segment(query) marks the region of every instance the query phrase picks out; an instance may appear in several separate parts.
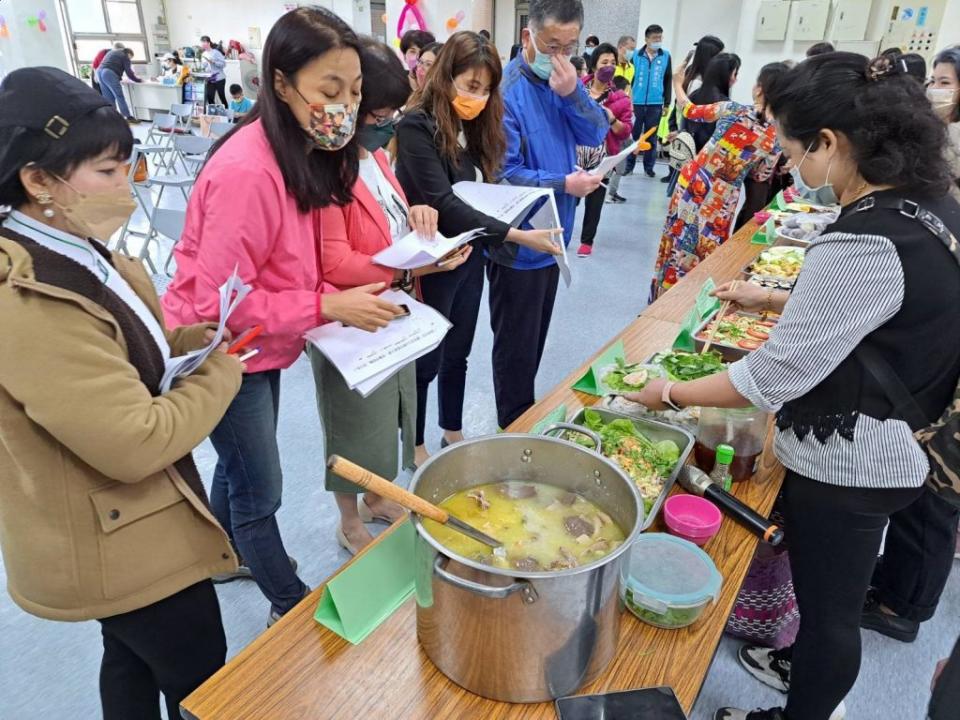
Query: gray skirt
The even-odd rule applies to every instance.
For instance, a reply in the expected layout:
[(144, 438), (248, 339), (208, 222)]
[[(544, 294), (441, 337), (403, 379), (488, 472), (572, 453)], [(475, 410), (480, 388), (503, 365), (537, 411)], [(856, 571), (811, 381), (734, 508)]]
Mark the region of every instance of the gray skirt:
[[(324, 433), (326, 456), (337, 454), (389, 480), (394, 480), (401, 468), (412, 468), (414, 463), (414, 437), (416, 405), (415, 362), (407, 365), (366, 398), (348, 387), (339, 371), (318, 350), (308, 345), (307, 352), (311, 362), (315, 383), (317, 405)], [(325, 488), (329, 491), (347, 493), (361, 493), (362, 489), (327, 470), (325, 474)], [(398, 433), (398, 428), (402, 439), (402, 453)]]

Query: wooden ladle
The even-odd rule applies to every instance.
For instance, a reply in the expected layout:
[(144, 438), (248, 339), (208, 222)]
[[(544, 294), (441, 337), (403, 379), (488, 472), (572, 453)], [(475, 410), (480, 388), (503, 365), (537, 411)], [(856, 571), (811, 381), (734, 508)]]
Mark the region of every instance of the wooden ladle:
[(452, 515), (445, 510), (354, 463), (336, 455), (331, 455), (326, 465), (330, 471), (362, 488), (392, 501), (420, 515), (450, 527), (477, 541), (494, 548), (502, 547), (502, 543)]

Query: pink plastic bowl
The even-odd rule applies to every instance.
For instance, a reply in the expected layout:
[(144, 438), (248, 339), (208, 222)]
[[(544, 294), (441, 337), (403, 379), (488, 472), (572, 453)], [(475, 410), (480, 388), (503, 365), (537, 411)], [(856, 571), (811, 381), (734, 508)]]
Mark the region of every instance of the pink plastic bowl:
[(719, 509), (711, 502), (695, 495), (685, 494), (677, 494), (668, 498), (664, 505), (664, 520), (670, 532), (675, 535), (701, 546), (706, 544), (718, 531), (722, 521), (722, 515)]

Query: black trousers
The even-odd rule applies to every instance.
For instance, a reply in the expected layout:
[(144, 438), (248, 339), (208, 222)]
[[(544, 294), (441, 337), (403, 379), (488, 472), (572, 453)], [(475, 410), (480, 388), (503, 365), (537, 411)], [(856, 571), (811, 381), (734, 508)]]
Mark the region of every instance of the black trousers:
[(215, 82), (208, 81), (205, 85), (205, 101), (207, 105), (214, 104), (216, 95), (217, 97), (218, 95), (224, 107), (229, 107), (226, 98), (225, 90), (226, 80), (225, 78)]
[(929, 720), (955, 720), (957, 713), (957, 709), (960, 705), (960, 640), (959, 638), (933, 690), (928, 709)]
[(932, 491), (926, 490), (909, 506), (891, 516), (884, 547), (884, 554), (874, 573), (873, 583), (880, 601), (899, 615), (920, 622), (927, 620), (933, 616), (952, 569), (960, 511), (935, 495)]
[(591, 246), (593, 245), (604, 205), (606, 191), (606, 187), (601, 185), (584, 199), (584, 214), (581, 232), (581, 243)]
[(839, 487), (788, 472), (784, 488), (784, 509), (794, 587), (801, 618), (798, 634), (792, 650), (791, 681), (786, 713), (789, 720), (827, 720), (855, 683), (861, 662), (860, 616), (884, 529), (890, 516), (910, 505), (923, 492), (922, 488), (908, 489), (872, 489)]
[(438, 387), (439, 425), (443, 430), (461, 431), (467, 365), (474, 338), (483, 289), (485, 260), (481, 249), (475, 246), (471, 256), (465, 264), (453, 271), (424, 276), (420, 281), (421, 296), (424, 303), (434, 308), (453, 324), (438, 349), (416, 360), (417, 402), (416, 445), (424, 444), (427, 402), (430, 385), (439, 374)]
[(134, 611), (101, 619), (104, 650), (100, 673), (100, 691), (104, 720), (160, 720), (159, 695), (163, 693), (169, 720), (180, 719), (179, 703), (224, 664), (227, 650), (219, 605), (212, 582), (207, 580), (189, 587), (161, 601)]
[(505, 428), (524, 413), (535, 402), (535, 381), (552, 315), (559, 278), (559, 267), (555, 264), (537, 270), (518, 270), (488, 261), (487, 270), (491, 324), (494, 335), (492, 359), (495, 396), (499, 428)]

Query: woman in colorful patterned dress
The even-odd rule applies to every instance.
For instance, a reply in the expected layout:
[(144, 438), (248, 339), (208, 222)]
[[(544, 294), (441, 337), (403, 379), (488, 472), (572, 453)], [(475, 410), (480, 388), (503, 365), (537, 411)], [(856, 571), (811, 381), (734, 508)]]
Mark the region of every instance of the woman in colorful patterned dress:
[(716, 123), (716, 131), (696, 157), (681, 169), (679, 180), (671, 200), (661, 241), (649, 301), (655, 300), (728, 238), (734, 221), (740, 190), (746, 177), (764, 180), (772, 173), (780, 153), (774, 126), (766, 111), (765, 92), (779, 76), (789, 69), (784, 63), (771, 63), (762, 68), (753, 91), (753, 106), (726, 101), (705, 105), (692, 104), (683, 88), (684, 66), (679, 67), (673, 79), (678, 106), (688, 121)]

